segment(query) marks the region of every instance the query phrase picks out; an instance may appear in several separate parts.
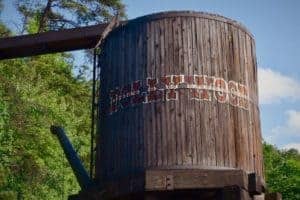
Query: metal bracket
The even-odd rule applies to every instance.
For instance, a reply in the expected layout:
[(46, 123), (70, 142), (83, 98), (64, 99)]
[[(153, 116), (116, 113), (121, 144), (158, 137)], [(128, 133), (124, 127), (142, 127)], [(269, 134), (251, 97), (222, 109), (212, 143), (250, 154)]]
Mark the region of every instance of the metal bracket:
[(169, 190), (173, 190), (174, 188), (174, 182), (173, 175), (167, 175), (166, 178), (166, 182), (165, 180), (166, 184), (166, 189)]

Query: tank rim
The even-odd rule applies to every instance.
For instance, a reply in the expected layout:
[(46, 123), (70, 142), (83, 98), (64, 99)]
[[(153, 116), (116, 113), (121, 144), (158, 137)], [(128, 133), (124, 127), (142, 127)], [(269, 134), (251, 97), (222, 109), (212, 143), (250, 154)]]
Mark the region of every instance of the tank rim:
[(241, 23), (237, 21), (221, 15), (217, 14), (199, 11), (194, 11), (186, 10), (178, 11), (180, 10), (176, 11), (166, 11), (149, 14), (142, 16), (129, 20), (127, 24), (124, 25), (124, 26), (136, 23), (159, 20), (163, 18), (184, 17), (195, 17), (213, 20), (219, 21), (221, 22), (230, 24), (242, 30), (246, 33), (253, 39), (254, 39), (254, 37), (252, 33)]

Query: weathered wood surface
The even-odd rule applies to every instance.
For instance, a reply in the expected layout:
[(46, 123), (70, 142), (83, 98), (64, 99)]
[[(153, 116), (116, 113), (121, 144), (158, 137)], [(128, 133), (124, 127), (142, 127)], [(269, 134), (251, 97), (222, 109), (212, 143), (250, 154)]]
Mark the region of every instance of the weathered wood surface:
[(251, 198), (247, 192), (247, 191), (237, 187), (229, 187), (231, 188), (215, 189), (191, 190), (171, 191), (173, 192), (167, 191), (149, 192), (137, 193), (123, 196), (116, 198), (109, 198), (104, 195), (99, 194), (98, 196), (94, 196), (95, 193), (87, 193), (76, 195), (69, 196), (69, 200), (105, 200), (109, 199), (118, 200), (264, 200), (263, 198), (257, 199), (259, 198)]
[(199, 170), (195, 169), (187, 170), (171, 170), (147, 170), (145, 177), (145, 190), (148, 191), (174, 190), (187, 189), (197, 189), (199, 188), (204, 189), (225, 188), (223, 187), (237, 186), (244, 189), (248, 190), (249, 187), (248, 176), (244, 171), (240, 170)]
[[(138, 18), (116, 29), (110, 34), (102, 47), (101, 64), (101, 114), (100, 125), (101, 129), (98, 141), (96, 172), (97, 181), (104, 182), (117, 181), (125, 177), (130, 177), (147, 169), (241, 169), (248, 172), (254, 172), (263, 178), (262, 150), (257, 89), (257, 70), (254, 41), (251, 35), (237, 24), (225, 20), (221, 17), (208, 18), (207, 15), (183, 13), (176, 15), (160, 14), (158, 19), (154, 16)], [(214, 96), (218, 93), (211, 91), (206, 100), (194, 98), (188, 83), (190, 81), (194, 84), (198, 75), (208, 76), (207, 81), (216, 80), (212, 77), (219, 77), (228, 82), (243, 84), (247, 89), (247, 99), (238, 99), (238, 103), (246, 100), (247, 108), (235, 106), (228, 102), (222, 103)], [(117, 111), (110, 113), (110, 92), (117, 90), (122, 91), (128, 84), (132, 89), (134, 81), (140, 81), (141, 85), (145, 86), (148, 78), (163, 78), (167, 83), (169, 75), (180, 75), (185, 81), (180, 84), (176, 90), (178, 98), (170, 100), (163, 99), (157, 94), (157, 101), (147, 101), (152, 90), (148, 88), (140, 88), (139, 93), (119, 94), (118, 99), (120, 105)], [(132, 103), (134, 94), (143, 95), (144, 103)], [(157, 91), (171, 92), (171, 88)], [(173, 84), (176, 76), (171, 76)], [(204, 88), (200, 93), (205, 96)], [(155, 87), (162, 87), (158, 83)], [(125, 101), (130, 101), (128, 106)]]
[(265, 195), (265, 199), (268, 200), (282, 200), (282, 195), (279, 193), (269, 193)]
[(255, 186), (255, 184), (253, 185), (251, 176), (246, 173), (245, 171), (236, 169), (222, 170), (186, 169), (179, 169), (175, 170), (165, 169), (157, 169), (155, 170), (151, 169), (139, 174), (133, 175), (130, 177), (119, 179), (117, 183), (113, 181), (105, 183), (105, 189), (98, 186), (93, 187), (81, 192), (72, 198), (77, 199), (116, 199), (149, 199), (145, 197), (152, 197), (156, 196), (156, 199), (168, 199), (175, 196), (179, 199), (207, 199), (211, 200), (216, 199), (237, 199), (239, 200), (244, 199), (251, 200), (250, 196), (256, 197), (256, 199), (261, 199), (263, 193), (254, 193), (249, 190)]

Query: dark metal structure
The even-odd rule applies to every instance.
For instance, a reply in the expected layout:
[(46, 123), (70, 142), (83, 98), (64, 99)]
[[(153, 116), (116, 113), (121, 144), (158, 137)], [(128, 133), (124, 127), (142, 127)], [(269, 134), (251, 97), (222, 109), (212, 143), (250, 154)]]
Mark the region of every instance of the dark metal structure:
[(100, 44), (101, 54), (95, 59), (94, 80), (97, 76), (96, 69), (101, 68), (100, 94), (96, 95), (96, 85), (94, 81), (93, 106), (97, 95), (100, 99), (92, 112), (92, 119), (95, 115), (95, 108), (98, 113), (97, 123), (98, 131), (96, 143), (96, 173), (92, 184), (66, 137), (61, 128), (53, 127), (52, 132), (56, 133), (82, 189), (78, 195), (70, 196), (70, 199), (244, 199), (264, 199), (263, 194), (265, 190), (262, 156), (262, 150), (257, 87), (257, 69), (254, 39), (250, 32), (243, 26), (237, 22), (221, 16), (198, 12), (182, 11), (184, 12), (168, 12), (149, 15), (124, 22), (107, 24), (40, 34), (0, 39), (0, 59), (27, 56), (93, 47)]
[[(102, 40), (104, 35), (105, 37), (111, 29), (118, 25), (117, 18), (113, 18), (112, 23), (105, 23), (97, 25), (78, 28), (68, 29), (57, 31), (51, 31), (43, 33), (35, 34), (4, 38), (0, 38), (0, 59), (6, 59), (38, 55), (59, 52), (94, 48), (100, 40)], [(124, 24), (127, 22), (125, 21), (119, 23)], [(18, 51), (15, 50), (18, 49)]]
[(93, 182), (91, 178), (89, 176), (87, 172), (81, 162), (77, 154), (67, 136), (62, 128), (58, 126), (51, 126), (50, 130), (51, 130), (52, 133), (56, 135), (64, 151), (66, 157), (75, 175), (80, 186), (83, 190), (85, 190), (93, 186)]

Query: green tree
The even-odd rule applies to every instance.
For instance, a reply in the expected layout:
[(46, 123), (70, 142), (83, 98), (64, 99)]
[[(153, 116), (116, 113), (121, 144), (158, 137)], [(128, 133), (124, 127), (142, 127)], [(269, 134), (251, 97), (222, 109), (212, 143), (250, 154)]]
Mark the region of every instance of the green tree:
[(11, 194), (26, 199), (57, 199), (66, 198), (68, 194), (76, 193), (79, 188), (68, 164), (64, 157), (63, 152), (56, 138), (50, 134), (49, 127), (52, 124), (59, 124), (64, 126), (68, 132), (68, 135), (71, 139), (82, 160), (87, 164), (89, 159), (89, 132), (90, 122), (89, 117), (90, 105), (90, 86), (89, 82), (76, 79), (72, 71), (72, 67), (73, 63), (69, 60), (68, 56), (63, 54), (51, 54), (32, 58), (3, 61), (0, 64), (1, 95), (1, 104), (2, 117), (0, 137), (0, 154), (2, 174), (0, 190), (5, 195)]
[(287, 150), (283, 151), (284, 150), (279, 150), (275, 147), (269, 144), (264, 143), (264, 158), (265, 172), (268, 189), (273, 192), (279, 192), (283, 195), (283, 199), (292, 200), (300, 200), (300, 154), (294, 149)]
[[(8, 60), (0, 62), (0, 138), (0, 199), (8, 200), (19, 199), (66, 199), (69, 194), (78, 193), (79, 187), (69, 165), (66, 160), (62, 150), (56, 138), (50, 134), (49, 127), (53, 124), (60, 124), (67, 130), (68, 134), (85, 165), (87, 166), (90, 157), (89, 153), (90, 105), (90, 81), (73, 73), (74, 69), (73, 57), (70, 54), (60, 53), (56, 54), (38, 56), (29, 58)], [(39, 14), (28, 15), (25, 26), (27, 32), (32, 33), (37, 32), (39, 25)], [(1, 36), (6, 36), (11, 34), (4, 24), (1, 24), (0, 29)], [(38, 1), (30, 1), (35, 4)]]
[[(78, 192), (79, 187), (69, 165), (57, 140), (49, 131), (50, 124), (58, 124), (64, 126), (77, 151), (87, 168), (89, 162), (90, 154), (89, 150), (90, 108), (90, 101), (91, 82), (83, 77), (73, 73), (75, 66), (71, 55), (63, 53), (26, 58), (0, 61), (0, 186), (0, 200), (27, 199), (67, 199), (68, 195)], [(42, 0), (18, 0), (16, 5), (23, 18), (24, 32), (32, 33), (97, 23), (108, 19), (118, 11), (122, 14), (123, 6), (119, 0), (103, 1), (90, 0), (86, 1)], [(0, 22), (0, 37), (7, 36), (11, 34), (4, 24)]]
[[(0, 18), (0, 38), (3, 37), (5, 37), (10, 35), (10, 31), (6, 27), (1, 20)], [(4, 1), (0, 0), (0, 15), (1, 15), (3, 8), (3, 2)]]
[(25, 24), (27, 24), (26, 22), (34, 19), (38, 21), (38, 27), (37, 32), (41, 32), (49, 30), (56, 30), (65, 28), (76, 27), (84, 25), (90, 25), (99, 23), (105, 21), (109, 20), (112, 16), (118, 13), (121, 17), (125, 16), (124, 10), (124, 6), (121, 2), (121, 0), (18, 0), (17, 3), (18, 10), (22, 15), (24, 19)]

